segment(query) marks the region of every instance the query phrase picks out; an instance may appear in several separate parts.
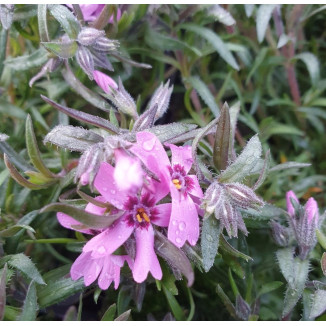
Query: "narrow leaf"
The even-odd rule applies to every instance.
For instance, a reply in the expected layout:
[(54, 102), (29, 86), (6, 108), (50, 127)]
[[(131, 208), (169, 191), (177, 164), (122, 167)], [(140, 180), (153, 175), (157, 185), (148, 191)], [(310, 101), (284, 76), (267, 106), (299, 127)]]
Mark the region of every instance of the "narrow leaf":
[(75, 54), (78, 49), (78, 45), (77, 42), (73, 41), (68, 41), (70, 42), (42, 42), (41, 44), (51, 53), (63, 59), (65, 59), (72, 58)]
[(156, 252), (170, 264), (175, 268), (179, 270), (181, 273), (187, 277), (189, 288), (193, 284), (194, 280), (194, 273), (191, 265), (187, 257), (182, 250), (177, 247), (171, 242), (160, 232), (156, 231), (155, 236), (155, 248)]
[(290, 162), (287, 162), (285, 163), (279, 164), (275, 166), (270, 169), (270, 172), (282, 171), (283, 170), (295, 168), (302, 168), (311, 166), (311, 164), (309, 163)]
[(324, 275), (326, 276), (326, 252), (324, 252), (321, 259), (321, 267)]
[(265, 157), (264, 164), (259, 177), (254, 186), (253, 187), (254, 192), (256, 190), (262, 185), (266, 178), (268, 174), (270, 166), (271, 161), (270, 150), (268, 150), (265, 155)]
[(247, 262), (251, 260), (252, 262), (253, 260), (253, 258), (242, 253), (233, 247), (228, 243), (223, 235), (221, 235), (220, 238), (220, 244), (219, 248), (223, 251), (230, 255), (234, 257), (238, 257), (243, 259), (247, 261)]
[(277, 289), (283, 285), (283, 282), (278, 281), (274, 281), (272, 282), (268, 282), (270, 283), (263, 284), (257, 295), (257, 297), (261, 296), (262, 295), (273, 291)]
[(254, 135), (249, 141), (245, 147), (242, 152), (230, 166), (228, 166), (226, 170), (222, 172), (219, 178), (219, 182), (239, 182), (247, 176), (255, 166), (262, 153), (262, 147), (259, 139), (257, 135)]
[(38, 24), (40, 39), (41, 42), (48, 42), (50, 41), (49, 36), (47, 25), (47, 4), (39, 4), (38, 7), (38, 15), (37, 13), (38, 20)]
[(221, 109), (221, 113), (219, 119), (217, 123), (215, 138), (213, 150), (213, 158), (214, 164), (217, 169), (221, 171), (226, 169), (228, 162), (229, 154), (230, 132), (231, 130), (229, 108), (226, 102)]
[(20, 316), (18, 320), (23, 321), (32, 321), (36, 320), (38, 308), (36, 290), (35, 285), (36, 284), (32, 281), (29, 286), (26, 297), (24, 303), (22, 313)]
[(30, 115), (28, 115), (26, 121), (26, 134), (25, 132), (27, 150), (30, 158), (34, 166), (45, 176), (49, 178), (53, 178), (54, 176), (52, 172), (46, 167), (41, 157), (41, 156), (37, 143), (35, 135), (33, 128), (32, 121)]
[(23, 229), (28, 230), (31, 232), (35, 233), (35, 230), (31, 227), (27, 225), (21, 225), (17, 224), (13, 226), (12, 226), (7, 229), (3, 230), (0, 231), (0, 236), (3, 237), (10, 237), (18, 233), (19, 231)]
[(275, 4), (264, 4), (260, 5), (258, 10), (257, 13), (257, 20), (256, 24), (258, 40), (260, 44), (264, 39), (267, 28), (272, 15), (272, 13), (276, 6)]
[(87, 148), (97, 143), (105, 141), (103, 140), (105, 139), (96, 133), (86, 129), (79, 127), (70, 126), (66, 126), (58, 125), (48, 133), (44, 139), (44, 143), (50, 143), (60, 147), (68, 149), (72, 151), (84, 152)]
[(55, 108), (64, 113), (78, 120), (83, 121), (92, 125), (102, 128), (111, 132), (115, 134), (119, 134), (119, 129), (107, 120), (100, 117), (96, 116), (80, 111), (63, 106), (53, 101), (42, 95), (41, 94), (41, 98)]
[(211, 110), (214, 116), (217, 117), (219, 114), (219, 108), (213, 96), (208, 88), (202, 80), (198, 77), (191, 77), (187, 79), (191, 85), (198, 93), (203, 100), (208, 106)]
[(236, 311), (234, 306), (231, 301), (225, 293), (219, 284), (218, 283), (216, 290), (217, 293), (228, 311), (233, 318), (237, 320), (238, 318), (236, 314)]
[(323, 313), (326, 309), (326, 291), (324, 290), (319, 289), (314, 293), (313, 298), (313, 300), (311, 305), (311, 309), (309, 319), (314, 319)]
[(45, 284), (45, 283), (42, 277), (37, 269), (33, 263), (28, 257), (21, 253), (13, 255), (8, 255), (0, 259), (0, 265), (5, 264), (3, 263), (7, 262), (9, 266), (17, 269), (27, 277), (32, 280), (39, 284)]
[(80, 222), (84, 225), (96, 229), (101, 229), (109, 226), (116, 220), (121, 217), (121, 213), (114, 215), (108, 215), (108, 216), (92, 214), (85, 211), (76, 207), (61, 203), (52, 203), (42, 208), (41, 213), (55, 211), (64, 213), (72, 217), (76, 220)]
[(2, 271), (0, 282), (0, 321), (2, 321), (4, 317), (6, 300), (6, 286), (7, 268), (7, 264), (6, 262)]
[(71, 39), (76, 39), (81, 28), (79, 23), (76, 18), (70, 10), (66, 7), (62, 5), (55, 4), (53, 5), (49, 5), (48, 7), (50, 12), (60, 24), (65, 31)]
[(9, 160), (6, 154), (4, 154), (4, 160), (5, 164), (9, 171), (12, 178), (18, 183), (24, 187), (34, 190), (43, 189), (43, 188), (47, 188), (53, 184), (54, 183), (48, 183), (40, 185), (34, 184), (30, 182), (22, 176), (12, 164)]
[(101, 319), (101, 321), (113, 321), (114, 319), (115, 313), (116, 315), (116, 305), (115, 303), (113, 304), (106, 310)]
[(222, 58), (232, 67), (237, 70), (239, 70), (239, 67), (236, 61), (231, 52), (227, 47), (220, 37), (211, 30), (210, 29), (193, 24), (187, 23), (188, 24), (183, 24), (179, 25), (179, 28), (182, 28), (193, 32), (199, 35), (208, 41)]
[(126, 311), (120, 315), (115, 319), (113, 320), (116, 321), (126, 321), (128, 320), (130, 316), (131, 310), (128, 310)]
[(295, 56), (295, 58), (302, 60), (305, 64), (308, 70), (311, 80), (312, 84), (315, 85), (319, 81), (320, 77), (320, 66), (318, 58), (313, 54), (309, 52), (303, 52)]
[(203, 265), (206, 272), (208, 272), (213, 265), (218, 250), (219, 240), (220, 235), (221, 231), (219, 224), (214, 215), (209, 216), (211, 217), (204, 219), (203, 224), (201, 236), (201, 246), (203, 261)]
[(184, 312), (178, 302), (170, 291), (163, 285), (163, 290), (168, 302), (173, 314), (177, 321), (181, 321), (185, 320), (185, 317)]

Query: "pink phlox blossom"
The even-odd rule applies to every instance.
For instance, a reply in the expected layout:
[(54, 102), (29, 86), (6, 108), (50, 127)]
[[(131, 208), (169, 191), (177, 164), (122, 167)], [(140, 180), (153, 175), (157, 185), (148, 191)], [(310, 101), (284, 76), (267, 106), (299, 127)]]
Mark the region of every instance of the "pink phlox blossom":
[(291, 199), (298, 203), (299, 205), (299, 201), (295, 194), (292, 190), (291, 190), (286, 193), (286, 201), (288, 214), (292, 217), (296, 216), (295, 215), (295, 209), (292, 204)]
[[(104, 198), (118, 209), (126, 212), (108, 228), (90, 240), (83, 248), (84, 253), (90, 252), (93, 260), (113, 253), (133, 235), (136, 241), (136, 253), (134, 263), (132, 270), (134, 281), (141, 283), (146, 279), (149, 271), (155, 279), (162, 279), (162, 271), (157, 257), (154, 250), (154, 230), (152, 224), (162, 227), (168, 227), (171, 211), (171, 203), (157, 204), (166, 194), (166, 191), (159, 188), (165, 186), (156, 181), (156, 192), (151, 192), (152, 185), (144, 186), (141, 189), (120, 187), (115, 177), (115, 168), (107, 163), (103, 162), (94, 181), (94, 186)], [(134, 159), (129, 157), (130, 165), (134, 165)], [(127, 155), (124, 159), (128, 159)], [(150, 178), (147, 182), (151, 182)]]
[(193, 162), (191, 150), (191, 146), (185, 146), (179, 147), (172, 144), (166, 144), (170, 147), (172, 154), (172, 158), (171, 163), (162, 145), (159, 140), (154, 134), (145, 131), (137, 133), (137, 142), (131, 149), (144, 163), (148, 168), (160, 178), (162, 189), (166, 194), (170, 191), (172, 199), (172, 209), (168, 229), (168, 239), (178, 247), (182, 247), (187, 240), (192, 246), (197, 243), (199, 236), (198, 199), (202, 198), (203, 194), (196, 175), (188, 175)]

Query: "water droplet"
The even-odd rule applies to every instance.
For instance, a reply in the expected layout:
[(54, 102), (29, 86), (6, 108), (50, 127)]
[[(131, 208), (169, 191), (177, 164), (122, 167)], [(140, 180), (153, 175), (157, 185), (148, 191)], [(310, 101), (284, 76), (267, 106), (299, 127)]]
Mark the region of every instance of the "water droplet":
[(104, 246), (102, 246), (97, 249), (98, 253), (102, 254), (106, 252), (106, 250)]
[(156, 140), (157, 139), (153, 138), (149, 140), (144, 142), (143, 145), (143, 149), (147, 151), (151, 151), (153, 148), (155, 144)]
[(174, 220), (172, 222), (173, 227), (174, 226), (178, 223)]
[(191, 239), (190, 242), (190, 243), (192, 246), (196, 245), (196, 241), (197, 242), (195, 239)]
[(179, 223), (179, 230), (182, 231), (186, 228), (186, 224), (182, 221), (180, 222)]
[(213, 241), (213, 239), (211, 235), (210, 234), (206, 234), (206, 239), (211, 242)]
[(182, 238), (177, 237), (176, 240), (177, 243), (180, 244), (182, 240), (180, 239)]
[(108, 190), (107, 187), (103, 187), (103, 191), (107, 191)]
[(111, 192), (111, 194), (115, 194), (116, 192), (116, 191), (112, 189)]

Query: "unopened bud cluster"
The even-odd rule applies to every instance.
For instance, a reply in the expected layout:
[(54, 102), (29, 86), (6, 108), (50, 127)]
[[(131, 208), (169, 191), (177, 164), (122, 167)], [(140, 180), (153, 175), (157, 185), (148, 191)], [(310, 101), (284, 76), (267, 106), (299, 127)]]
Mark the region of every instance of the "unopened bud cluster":
[(214, 213), (216, 219), (220, 220), (222, 227), (225, 228), (230, 237), (237, 237), (239, 229), (247, 235), (248, 233), (241, 214), (241, 211), (249, 208), (257, 209), (265, 203), (256, 195), (252, 189), (240, 183), (234, 183), (222, 184), (215, 181), (207, 188), (202, 204), (202, 208), (206, 210), (206, 215), (210, 215)]
[(286, 195), (288, 215), (290, 227), (292, 228), (294, 234), (299, 247), (300, 255), (300, 259), (305, 259), (309, 253), (314, 247), (316, 243), (316, 229), (318, 228), (319, 220), (319, 215), (317, 202), (313, 198), (309, 198), (304, 207), (300, 206), (299, 201), (293, 191), (289, 191)]

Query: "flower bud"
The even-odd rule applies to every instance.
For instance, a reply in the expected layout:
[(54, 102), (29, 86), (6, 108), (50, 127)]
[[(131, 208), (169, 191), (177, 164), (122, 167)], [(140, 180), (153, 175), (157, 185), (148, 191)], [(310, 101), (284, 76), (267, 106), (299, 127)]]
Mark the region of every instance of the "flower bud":
[(205, 193), (203, 198), (201, 207), (205, 210), (207, 216), (211, 215), (215, 210), (221, 203), (223, 201), (224, 193), (224, 189), (222, 185), (217, 182), (213, 182), (207, 189)]
[(258, 197), (252, 189), (242, 184), (238, 183), (232, 183), (228, 184), (225, 184), (225, 188), (226, 192), (230, 197), (233, 203), (237, 206), (245, 209), (248, 208), (252, 208), (254, 209), (260, 206), (263, 206), (264, 202)]
[(98, 38), (106, 36), (105, 35), (105, 31), (103, 30), (99, 30), (94, 28), (88, 27), (84, 27), (78, 35), (77, 40), (80, 44), (85, 46), (89, 46), (95, 43)]
[(272, 234), (273, 238), (277, 245), (284, 247), (285, 247), (288, 245), (289, 241), (289, 234), (287, 229), (277, 222), (275, 221), (271, 221), (270, 226), (271, 224)]
[(119, 45), (119, 41), (115, 40), (111, 40), (103, 36), (98, 38), (97, 38), (96, 42), (92, 45), (92, 48), (96, 51), (106, 53), (110, 52), (115, 51), (118, 49)]
[(81, 67), (91, 80), (93, 80), (94, 62), (91, 52), (85, 47), (83, 46), (79, 46), (76, 54), (76, 58), (79, 65)]
[(296, 216), (295, 215), (295, 208), (293, 206), (292, 200), (293, 200), (299, 204), (299, 201), (294, 192), (291, 190), (286, 193), (286, 198), (287, 208), (288, 214), (292, 217)]
[(95, 82), (99, 85), (98, 86), (102, 88), (105, 93), (109, 93), (111, 90), (111, 88), (116, 89), (118, 89), (118, 85), (117, 84), (112, 78), (101, 72), (96, 70), (94, 70), (93, 74)]

